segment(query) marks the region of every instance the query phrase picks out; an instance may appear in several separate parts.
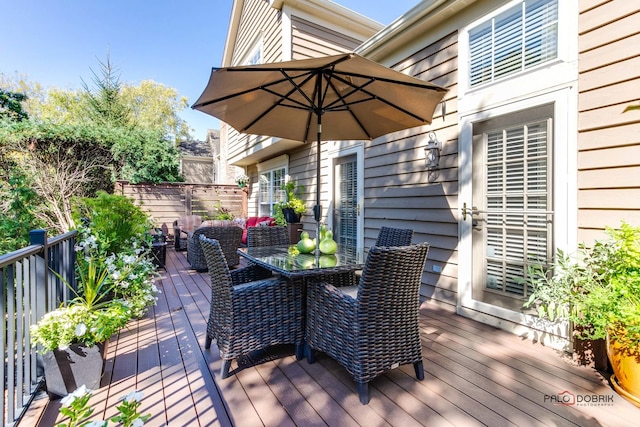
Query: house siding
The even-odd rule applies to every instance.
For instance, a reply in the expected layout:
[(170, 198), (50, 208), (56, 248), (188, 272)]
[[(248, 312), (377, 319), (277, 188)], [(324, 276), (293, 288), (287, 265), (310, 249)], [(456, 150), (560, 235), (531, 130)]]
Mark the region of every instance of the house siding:
[[(457, 81), (458, 34), (454, 31), (395, 64), (391, 68), (442, 86), (448, 89), (444, 102), (437, 108), (431, 125), (416, 129), (393, 133), (365, 143), (364, 207), (365, 211), (365, 248), (373, 245), (382, 225), (413, 229), (415, 243), (426, 241), (431, 245), (423, 279), (422, 296), (455, 306), (457, 291), (458, 263), (458, 221), (456, 217), (458, 198)], [(438, 171), (425, 171), (425, 157), (424, 148), (430, 131), (434, 131), (443, 145)]]
[(640, 93), (640, 36), (638, 25), (640, 18), (640, 4), (623, 0), (608, 1), (579, 1), (579, 61), (578, 140), (578, 241), (590, 242), (600, 237), (605, 226), (616, 226), (623, 220), (635, 225), (640, 223), (640, 111), (623, 112), (628, 105), (637, 103)]
[[(232, 55), (232, 65), (241, 65), (260, 37), (262, 41), (262, 63), (282, 61), (281, 12), (271, 7), (268, 1), (262, 0), (244, 0), (242, 7), (242, 11)], [(262, 143), (266, 138), (250, 135), (242, 135), (233, 128), (225, 124), (221, 124), (225, 128), (225, 133), (228, 140), (229, 159), (238, 156)]]
[(292, 59), (296, 60), (335, 54), (351, 51), (359, 45), (361, 41), (349, 36), (330, 29), (296, 16), (292, 16), (291, 20), (292, 28)]

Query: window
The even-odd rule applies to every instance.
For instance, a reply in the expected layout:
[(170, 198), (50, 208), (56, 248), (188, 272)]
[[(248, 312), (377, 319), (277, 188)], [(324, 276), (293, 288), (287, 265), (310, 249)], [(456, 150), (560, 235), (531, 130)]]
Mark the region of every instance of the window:
[(242, 60), (242, 65), (254, 65), (262, 63), (262, 40), (261, 38), (256, 41), (246, 57)]
[(286, 175), (285, 168), (280, 168), (263, 172), (260, 174), (259, 197), (259, 216), (271, 216), (273, 211), (273, 205), (278, 202), (283, 201), (285, 197), (284, 192), (280, 187), (284, 184)]
[(285, 194), (281, 187), (286, 181), (288, 162), (288, 155), (283, 155), (276, 158), (258, 164), (259, 182), (258, 216), (271, 216), (273, 211), (273, 204), (285, 200)]
[(469, 51), (470, 83), (471, 87), (517, 73), (556, 58), (558, 49), (558, 7), (557, 0), (526, 0), (488, 20), (469, 31)]

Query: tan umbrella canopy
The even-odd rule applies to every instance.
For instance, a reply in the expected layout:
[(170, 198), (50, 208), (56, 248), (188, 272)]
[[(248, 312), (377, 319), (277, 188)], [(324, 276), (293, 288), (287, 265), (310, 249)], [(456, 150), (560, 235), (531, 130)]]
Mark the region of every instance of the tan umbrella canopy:
[(216, 117), (243, 133), (271, 136), (306, 142), (317, 139), (315, 220), (319, 228), (321, 212), (320, 201), (320, 142), (324, 140), (360, 140), (371, 139), (396, 131), (431, 123), (434, 110), (446, 93), (446, 89), (431, 83), (401, 73), (353, 53), (284, 62), (222, 68), (214, 68), (206, 88), (192, 107)]

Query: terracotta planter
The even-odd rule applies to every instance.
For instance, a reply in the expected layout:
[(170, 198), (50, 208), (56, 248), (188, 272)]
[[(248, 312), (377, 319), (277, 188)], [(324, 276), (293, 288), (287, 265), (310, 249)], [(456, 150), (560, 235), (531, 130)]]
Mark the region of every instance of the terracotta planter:
[(607, 351), (612, 368), (614, 373), (611, 377), (611, 382), (614, 389), (622, 396), (640, 408), (640, 350), (636, 349), (632, 351), (622, 348), (618, 342), (612, 339), (607, 336)]
[(51, 400), (66, 396), (83, 384), (89, 389), (94, 390), (100, 387), (100, 381), (102, 376), (106, 352), (106, 345), (101, 343), (91, 347), (80, 344), (72, 344), (65, 350), (54, 350), (43, 355), (44, 369), (47, 391)]

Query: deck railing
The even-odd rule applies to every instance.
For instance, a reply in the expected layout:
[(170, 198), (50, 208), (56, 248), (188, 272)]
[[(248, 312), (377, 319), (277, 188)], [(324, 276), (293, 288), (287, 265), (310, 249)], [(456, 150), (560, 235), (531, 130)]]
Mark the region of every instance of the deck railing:
[(4, 320), (0, 325), (0, 346), (4, 355), (4, 362), (0, 367), (5, 380), (0, 398), (0, 406), (3, 410), (3, 417), (0, 425), (12, 426), (18, 422), (34, 395), (38, 392), (43, 380), (40, 358), (31, 344), (29, 328), (34, 324), (46, 313), (53, 310), (72, 296), (65, 282), (75, 287), (75, 247), (77, 231), (73, 231), (48, 239), (45, 230), (35, 230), (30, 233), (30, 246), (5, 255), (0, 256), (0, 307)]

